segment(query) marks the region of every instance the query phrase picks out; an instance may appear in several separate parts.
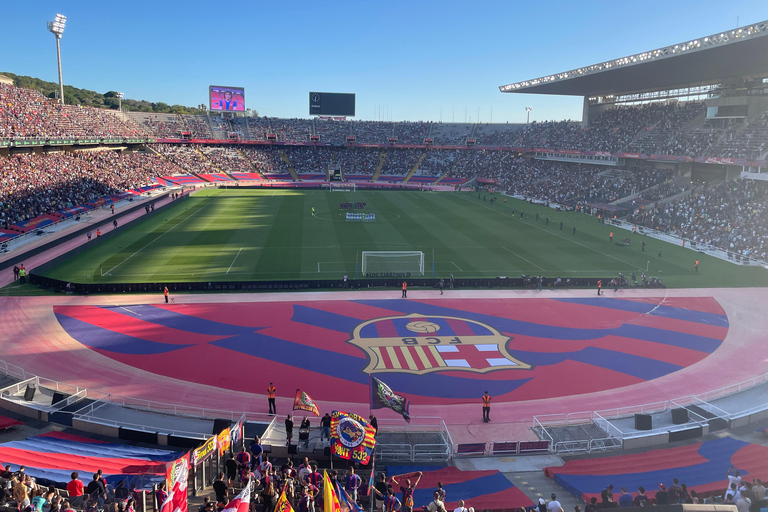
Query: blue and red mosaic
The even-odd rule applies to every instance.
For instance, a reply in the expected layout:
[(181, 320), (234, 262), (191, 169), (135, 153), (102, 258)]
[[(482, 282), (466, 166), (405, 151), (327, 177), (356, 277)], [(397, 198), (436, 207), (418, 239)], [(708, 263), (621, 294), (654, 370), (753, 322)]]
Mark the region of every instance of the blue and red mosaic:
[(660, 378), (699, 362), (715, 351), (726, 337), (730, 325), (724, 311), (714, 298), (702, 297), (616, 299), (597, 297), (552, 299), (342, 300), (262, 303), (112, 306), (56, 306), (53, 311), (64, 330), (82, 345), (121, 363), (163, 376), (237, 391), (257, 392), (267, 380), (284, 389), (302, 388), (315, 399), (367, 403), (369, 374), (374, 374), (400, 393), (425, 404), (453, 404), (475, 399), (488, 389), (495, 401), (512, 402), (585, 394), (632, 385)]

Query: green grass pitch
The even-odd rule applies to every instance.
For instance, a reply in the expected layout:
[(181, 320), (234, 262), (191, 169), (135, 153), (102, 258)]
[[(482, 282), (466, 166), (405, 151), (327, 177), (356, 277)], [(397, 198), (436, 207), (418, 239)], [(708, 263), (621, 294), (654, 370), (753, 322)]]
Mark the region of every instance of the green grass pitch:
[[(762, 286), (768, 284), (768, 271), (757, 267), (741, 267), (663, 242), (600, 224), (595, 217), (547, 208), (501, 197), (493, 205), (471, 192), (370, 191), (336, 192), (282, 189), (268, 190), (245, 189), (231, 190), (208, 189), (166, 207), (153, 216), (120, 228), (114, 236), (89, 242), (90, 248), (41, 273), (46, 276), (78, 283), (111, 283), (309, 279), (340, 279), (346, 272), (352, 280), (360, 269), (360, 252), (421, 250), (425, 255), (425, 277), (431, 277), (434, 260), (435, 277), (447, 277), (452, 272), (457, 278), (538, 275), (552, 278), (610, 276), (647, 270), (648, 276), (660, 276), (668, 287)], [(347, 222), (339, 202), (367, 202), (367, 212), (376, 214), (376, 223)], [(615, 241), (631, 236), (631, 247), (618, 247)], [(699, 273), (694, 272), (694, 259), (700, 259)], [(640, 241), (647, 243), (645, 252), (640, 251)], [(609, 232), (614, 231), (614, 242), (609, 242)]]

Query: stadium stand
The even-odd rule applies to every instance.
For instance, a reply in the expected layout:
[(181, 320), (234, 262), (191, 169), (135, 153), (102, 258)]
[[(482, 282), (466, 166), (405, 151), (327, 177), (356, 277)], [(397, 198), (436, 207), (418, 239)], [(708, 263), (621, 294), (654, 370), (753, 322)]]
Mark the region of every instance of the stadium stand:
[(658, 449), (636, 454), (622, 454), (598, 458), (569, 460), (562, 466), (545, 468), (545, 474), (570, 492), (588, 502), (593, 497), (600, 499), (602, 490), (609, 484), (614, 484), (616, 489), (626, 486), (636, 496), (638, 487), (643, 487), (649, 491), (649, 498), (654, 498), (660, 483), (670, 486), (676, 477), (701, 496), (722, 496), (728, 486), (728, 479), (723, 476), (730, 467), (737, 468), (742, 474), (756, 476), (768, 474), (768, 447), (752, 444), (729, 437), (670, 448)]

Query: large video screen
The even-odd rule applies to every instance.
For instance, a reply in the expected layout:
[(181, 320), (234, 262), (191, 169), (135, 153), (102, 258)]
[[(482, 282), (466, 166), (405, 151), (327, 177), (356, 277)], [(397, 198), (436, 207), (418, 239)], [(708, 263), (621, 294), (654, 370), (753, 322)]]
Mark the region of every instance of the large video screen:
[(244, 87), (209, 86), (209, 92), (210, 110), (215, 111), (224, 111), (245, 112)]
[(351, 93), (333, 93), (309, 92), (309, 114), (323, 116), (342, 116), (355, 117), (355, 94)]

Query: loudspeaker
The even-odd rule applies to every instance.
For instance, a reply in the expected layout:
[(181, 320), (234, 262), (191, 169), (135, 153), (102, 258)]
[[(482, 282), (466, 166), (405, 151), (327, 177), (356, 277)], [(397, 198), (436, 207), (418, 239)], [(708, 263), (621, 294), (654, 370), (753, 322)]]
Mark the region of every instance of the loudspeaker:
[(66, 395), (60, 392), (54, 392), (51, 405), (54, 405), (66, 399), (67, 397)]
[(688, 410), (684, 408), (677, 408), (671, 410), (672, 416), (672, 420), (673, 424), (678, 425), (687, 423), (689, 420)]
[(635, 414), (635, 430), (652, 430), (652, 416), (645, 414)]
[(288, 447), (288, 454), (293, 455), (295, 455), (297, 452), (297, 445), (295, 444), (289, 444)]
[(226, 428), (230, 428), (231, 424), (230, 420), (218, 418), (215, 418), (213, 425), (213, 430), (212, 435), (216, 435), (223, 431)]
[(25, 390), (24, 397), (25, 401), (32, 401), (34, 397), (36, 391), (36, 387), (33, 386), (28, 384)]

